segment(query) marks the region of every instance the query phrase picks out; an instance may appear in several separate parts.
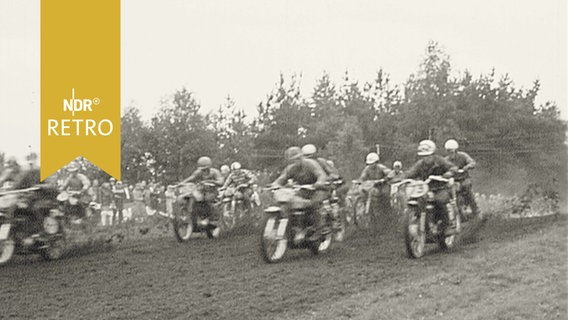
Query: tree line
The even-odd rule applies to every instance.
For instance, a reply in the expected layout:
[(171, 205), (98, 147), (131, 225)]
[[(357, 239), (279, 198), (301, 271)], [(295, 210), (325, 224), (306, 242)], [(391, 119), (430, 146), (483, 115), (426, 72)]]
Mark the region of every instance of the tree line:
[(276, 87), (257, 105), (257, 113), (251, 121), (229, 96), (216, 111), (204, 113), (194, 94), (186, 88), (177, 90), (161, 103), (159, 111), (148, 121), (143, 121), (139, 109), (131, 105), (121, 118), (122, 157), (121, 162), (123, 179), (130, 181), (151, 180), (174, 183), (190, 175), (199, 156), (209, 155), (217, 166), (238, 161), (248, 168), (278, 172), (284, 165), (283, 151), (289, 146), (313, 143), (318, 147), (320, 155), (332, 160), (346, 179), (356, 178), (363, 168), (365, 154), (379, 148), (382, 162), (390, 166), (394, 160), (401, 160), (406, 168), (416, 160), (416, 146), (421, 139), (432, 139), (441, 150), (446, 139), (453, 138), (459, 141), (461, 150), (468, 152), (479, 164), (473, 180), (487, 192), (517, 191), (530, 183), (538, 183), (566, 190), (566, 123), (559, 118), (559, 111), (554, 102), (536, 105), (535, 100), (541, 84), (536, 80), (529, 89), (516, 87), (508, 75), (497, 76), (495, 70), (475, 77), (467, 70), (453, 76), (449, 57), (437, 43), (430, 42), (416, 72), (402, 84), (394, 84), (386, 71), (379, 69), (373, 81), (361, 83), (345, 74), (340, 84), (333, 83), (325, 71), (310, 93), (301, 92), (298, 77), (281, 75)]

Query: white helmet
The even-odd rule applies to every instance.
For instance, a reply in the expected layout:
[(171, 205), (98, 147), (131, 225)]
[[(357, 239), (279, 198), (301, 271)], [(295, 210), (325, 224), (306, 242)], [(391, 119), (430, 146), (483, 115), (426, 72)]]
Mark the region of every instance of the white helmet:
[(379, 155), (377, 153), (373, 152), (371, 153), (369, 153), (366, 158), (366, 163), (369, 164), (373, 164), (379, 161)]
[(402, 168), (402, 164), (401, 161), (395, 161), (393, 164), (393, 168)]
[(315, 155), (317, 151), (317, 150), (316, 146), (312, 144), (307, 144), (302, 147), (302, 151), (303, 155), (307, 157), (311, 157)]
[(436, 146), (434, 142), (430, 140), (423, 140), (419, 143), (418, 148), (418, 152), (416, 153), (420, 156), (424, 156), (433, 154), (435, 152), (436, 148)]
[(238, 162), (233, 162), (231, 165), (231, 169), (233, 170), (237, 170), (241, 169), (241, 164)]
[(454, 151), (458, 149), (459, 145), (457, 141), (453, 139), (450, 139), (446, 141), (445, 145), (445, 149), (449, 151)]

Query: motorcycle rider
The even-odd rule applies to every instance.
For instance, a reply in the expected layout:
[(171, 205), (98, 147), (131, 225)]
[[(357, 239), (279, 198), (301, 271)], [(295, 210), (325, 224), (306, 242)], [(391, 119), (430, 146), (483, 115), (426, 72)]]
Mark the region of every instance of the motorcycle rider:
[(393, 170), (388, 174), (387, 178), (388, 178), (391, 185), (391, 194), (390, 192), (391, 199), (395, 199), (397, 195), (399, 190), (399, 186), (398, 182), (402, 181), (404, 176), (404, 172), (402, 170), (402, 165), (401, 161), (395, 161), (393, 164)]
[(225, 190), (229, 187), (237, 188), (242, 185), (246, 185), (243, 192), (244, 200), (245, 207), (250, 208), (251, 206), (251, 202), (250, 200), (253, 192), (251, 187), (256, 181), (256, 177), (248, 170), (243, 168), (239, 162), (233, 162), (231, 165), (231, 172), (226, 179), (221, 189)]
[(402, 170), (402, 165), (401, 161), (395, 161), (393, 164), (393, 168), (391, 172), (387, 175), (391, 183), (395, 183), (399, 182), (403, 180), (404, 173)]
[[(457, 166), (452, 163), (440, 155), (435, 154), (436, 146), (434, 142), (430, 140), (424, 140), (419, 143), (417, 153), (420, 158), (405, 174), (405, 178), (425, 180), (432, 175), (441, 175), (445, 178), (451, 178), (457, 170)], [(429, 186), (434, 195), (434, 201), (435, 211), (438, 216), (437, 218), (447, 224), (449, 224), (446, 232), (450, 233), (455, 230), (455, 218), (449, 215), (448, 207), (452, 198), (452, 194), (450, 189), (446, 183), (442, 182), (432, 181)]]
[(82, 218), (86, 213), (85, 209), (88, 205), (90, 201), (90, 197), (88, 193), (91, 183), (89, 179), (84, 175), (78, 172), (79, 170), (79, 165), (75, 162), (71, 162), (66, 168), (69, 175), (65, 180), (60, 188), (61, 191), (79, 192), (78, 196), (80, 204), (81, 210), (80, 211), (72, 210), (67, 201), (65, 204), (65, 212), (70, 213), (77, 216), (77, 218)]
[[(366, 156), (366, 166), (363, 170), (358, 180), (361, 182), (371, 180), (382, 180), (386, 182), (389, 180), (389, 174), (392, 172), (389, 168), (379, 163), (380, 158), (378, 154), (373, 151)], [(385, 210), (387, 214), (390, 212), (390, 186), (386, 183), (375, 185), (375, 186), (367, 196), (372, 196), (377, 200), (377, 204), (381, 209)]]
[[(302, 147), (302, 153), (306, 158), (316, 160), (328, 176), (328, 180), (330, 183), (336, 181), (341, 183), (336, 191), (337, 197), (338, 195), (340, 205), (343, 206), (345, 202), (346, 195), (349, 188), (344, 184), (340, 175), (333, 162), (322, 157), (316, 157), (317, 149), (315, 145), (311, 144), (307, 144)], [(339, 217), (334, 217), (334, 228), (338, 228), (337, 218)], [(325, 200), (325, 206), (329, 205), (329, 201)], [(330, 191), (329, 198), (331, 195)]]
[[(205, 201), (196, 202), (195, 204), (202, 207), (198, 208), (201, 210), (206, 210), (202, 212), (209, 212), (209, 220), (218, 220), (213, 203), (217, 196), (217, 188), (223, 185), (224, 180), (220, 172), (216, 168), (212, 168), (212, 159), (206, 156), (201, 156), (197, 162), (197, 169), (187, 178), (179, 184), (183, 184), (191, 182), (198, 184), (201, 182), (210, 182), (216, 185), (216, 187), (197, 186), (203, 194)], [(192, 215), (192, 219), (196, 219), (196, 215)]]
[[(271, 184), (273, 187), (284, 186), (290, 180), (299, 185), (311, 184), (315, 187), (316, 191), (308, 191), (301, 195), (304, 198), (310, 200), (310, 207), (307, 213), (306, 217), (311, 220), (316, 227), (316, 231), (312, 236), (313, 241), (317, 239), (326, 231), (323, 228), (323, 216), (319, 211), (321, 204), (328, 196), (328, 192), (325, 188), (328, 177), (317, 161), (313, 159), (305, 158), (300, 148), (296, 146), (288, 148), (285, 153), (285, 157), (289, 164), (275, 181)], [(299, 234), (296, 235), (299, 239)]]
[(336, 168), (329, 164), (328, 160), (322, 157), (316, 157), (317, 150), (316, 146), (312, 144), (306, 144), (301, 149), (303, 154), (306, 158), (315, 160), (322, 168), (328, 176), (329, 180), (332, 181), (339, 179), (339, 174)]
[(472, 211), (473, 215), (477, 216), (479, 212), (477, 204), (472, 189), (472, 185), (471, 180), (469, 174), (469, 170), (474, 169), (476, 165), (476, 163), (467, 153), (462, 151), (458, 151), (459, 145), (457, 141), (453, 139), (448, 139), (445, 144), (445, 148), (448, 154), (445, 158), (456, 165), (458, 168), (458, 170), (463, 170), (463, 174), (460, 174), (462, 179), (460, 182), (460, 189), (463, 193), (465, 197), (465, 202), (470, 204)]

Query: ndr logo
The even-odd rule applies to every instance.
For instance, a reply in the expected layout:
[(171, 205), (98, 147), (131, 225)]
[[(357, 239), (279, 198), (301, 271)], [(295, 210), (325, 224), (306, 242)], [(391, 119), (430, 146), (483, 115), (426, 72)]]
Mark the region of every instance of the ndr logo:
[(88, 99), (75, 99), (74, 88), (72, 88), (72, 95), (71, 99), (64, 99), (63, 104), (63, 111), (71, 111), (73, 116), (75, 112), (92, 111), (91, 106), (100, 104), (100, 98)]

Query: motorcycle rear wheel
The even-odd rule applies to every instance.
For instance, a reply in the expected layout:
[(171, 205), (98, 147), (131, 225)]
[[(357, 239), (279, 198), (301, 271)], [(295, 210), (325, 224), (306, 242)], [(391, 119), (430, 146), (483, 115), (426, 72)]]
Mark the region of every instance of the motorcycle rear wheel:
[(0, 266), (5, 264), (9, 261), (11, 260), (15, 251), (15, 242), (12, 238), (8, 237), (10, 238), (4, 240), (0, 240)]
[(405, 226), (404, 230), (405, 238), (405, 244), (407, 256), (410, 258), (421, 258), (424, 254), (425, 245), (426, 241), (425, 226), (420, 226), (420, 219), (416, 218), (414, 214), (411, 210), (405, 210)]
[(284, 239), (277, 239), (277, 231), (280, 224), (282, 220), (272, 216), (269, 216), (264, 219), (260, 242), (261, 255), (264, 261), (268, 263), (274, 263), (280, 261), (284, 255), (286, 251), (287, 247), (287, 240), (284, 236)]
[(332, 241), (333, 236), (332, 233), (329, 233), (323, 237), (324, 238), (314, 242), (310, 245), (310, 250), (312, 254), (317, 255), (330, 249)]
[(206, 230), (206, 234), (209, 239), (214, 239), (219, 238), (220, 232), (221, 231), (219, 226), (214, 227), (216, 228), (208, 229)]
[[(457, 239), (456, 238), (456, 234), (447, 236), (443, 234), (441, 234), (438, 239), (438, 243), (440, 248), (443, 250), (447, 250), (452, 248), (455, 244)], [(455, 220), (456, 218), (456, 233), (461, 229), (461, 215), (457, 214)]]

